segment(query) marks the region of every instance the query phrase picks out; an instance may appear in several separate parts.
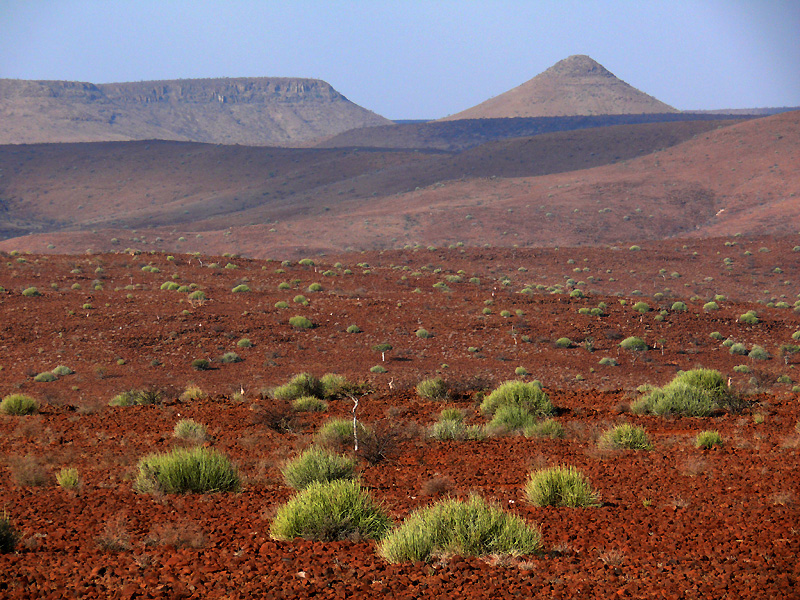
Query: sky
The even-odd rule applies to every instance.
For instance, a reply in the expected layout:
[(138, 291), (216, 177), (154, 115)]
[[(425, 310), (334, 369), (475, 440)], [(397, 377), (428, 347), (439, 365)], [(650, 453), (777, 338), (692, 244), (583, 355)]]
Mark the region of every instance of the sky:
[(353, 102), (391, 119), (432, 119), (456, 113), (520, 85), (569, 55), (586, 53), (624, 81), (680, 110), (800, 106), (800, 0), (483, 0), (298, 0), (224, 1), (208, 0), (0, 0), (0, 78), (74, 80), (96, 83), (207, 77), (307, 77), (323, 79)]

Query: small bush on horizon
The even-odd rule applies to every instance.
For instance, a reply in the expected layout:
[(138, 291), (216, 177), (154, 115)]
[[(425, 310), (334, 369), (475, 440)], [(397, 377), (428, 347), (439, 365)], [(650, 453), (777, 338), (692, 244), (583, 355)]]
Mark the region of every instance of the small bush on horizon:
[(524, 488), (525, 498), (533, 505), (539, 507), (551, 506), (558, 507), (594, 507), (599, 506), (599, 494), (593, 490), (589, 482), (579, 470), (572, 466), (567, 465), (563, 466), (556, 466), (531, 472)]
[(9, 415), (17, 415), (17, 416), (33, 414), (38, 411), (38, 404), (36, 400), (29, 396), (22, 394), (11, 394), (4, 397), (0, 405), (0, 412)]
[(346, 479), (339, 479), (328, 482), (315, 482), (310, 484), (279, 509), (270, 527), (270, 534), (273, 539), (282, 540), (291, 540), (298, 537), (316, 541), (335, 541), (351, 539), (382, 539), (392, 526), (391, 520), (382, 508), (357, 481)]
[(607, 430), (600, 437), (598, 444), (601, 448), (608, 449), (652, 450), (653, 446), (645, 430), (640, 427), (625, 423)]
[(672, 304), (671, 309), (672, 311), (677, 312), (684, 312), (687, 310), (687, 306), (684, 302), (680, 301), (677, 301)]
[(619, 364), (617, 360), (615, 358), (611, 357), (604, 357), (600, 359), (599, 364), (605, 366), (618, 366)]
[(419, 328), (415, 333), (416, 337), (420, 338), (421, 339), (427, 339), (433, 336), (432, 335), (428, 330), (427, 330), (423, 328)]
[(191, 448), (178, 448), (164, 454), (151, 454), (141, 459), (138, 464), (138, 473), (134, 485), (134, 491), (141, 493), (200, 493), (237, 491), (240, 485), (237, 471), (226, 456), (214, 449), (200, 446)]
[(700, 449), (710, 449), (715, 446), (720, 446), (722, 443), (722, 439), (718, 431), (714, 430), (707, 430), (705, 431), (699, 432), (695, 439), (695, 446)]
[(520, 516), (504, 511), (494, 504), (490, 504), (478, 495), (472, 495), (466, 501), (448, 498), (430, 506), (418, 509), (408, 515), (402, 525), (395, 529), (379, 544), (378, 554), (390, 563), (407, 562), (424, 562), (436, 555), (484, 556), (491, 555), (524, 555), (540, 553), (542, 546), (542, 535), (536, 527), (527, 523)]
[(334, 454), (316, 446), (311, 446), (298, 456), (284, 464), (281, 470), (285, 483), (294, 489), (299, 491), (316, 482), (327, 482), (342, 479), (353, 479), (355, 475), (356, 459), (350, 457)]
[(374, 373), (375, 374), (382, 374), (387, 372), (387, 369), (381, 365), (376, 365), (370, 368), (370, 372)]

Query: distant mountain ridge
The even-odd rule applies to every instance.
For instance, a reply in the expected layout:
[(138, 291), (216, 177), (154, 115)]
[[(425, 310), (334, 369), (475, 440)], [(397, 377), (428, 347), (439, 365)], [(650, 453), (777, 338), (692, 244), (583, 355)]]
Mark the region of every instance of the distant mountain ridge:
[(66, 81), (0, 80), (0, 144), (19, 143), (113, 141), (155, 139), (253, 145), (300, 145), (353, 128), (389, 124), (388, 120), (351, 102), (326, 82), (314, 79), (256, 77), (170, 80), (100, 84)]
[(515, 88), (466, 110), (447, 117), (441, 120), (525, 117), (543, 117), (661, 113), (675, 113), (679, 111), (619, 79), (604, 67), (586, 55), (574, 55), (560, 61), (539, 75)]

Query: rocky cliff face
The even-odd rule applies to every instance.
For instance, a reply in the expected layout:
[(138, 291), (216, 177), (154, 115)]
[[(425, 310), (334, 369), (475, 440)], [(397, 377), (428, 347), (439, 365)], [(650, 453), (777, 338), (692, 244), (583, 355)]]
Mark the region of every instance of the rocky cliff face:
[(564, 116), (674, 113), (679, 111), (627, 84), (588, 56), (576, 55), (562, 60), (527, 82), (507, 92), (442, 120), (521, 117), (559, 117)]
[(388, 124), (388, 120), (354, 104), (324, 81), (298, 78), (218, 78), (100, 84), (60, 81), (0, 80), (0, 143), (70, 142), (157, 139), (255, 145), (297, 145), (359, 127)]

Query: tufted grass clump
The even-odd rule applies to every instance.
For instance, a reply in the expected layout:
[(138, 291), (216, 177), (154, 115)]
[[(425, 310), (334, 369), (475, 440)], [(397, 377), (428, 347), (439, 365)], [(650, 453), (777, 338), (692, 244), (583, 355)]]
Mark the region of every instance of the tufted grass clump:
[(706, 417), (716, 408), (724, 403), (726, 397), (729, 393), (727, 384), (719, 371), (708, 369), (694, 369), (677, 374), (670, 383), (662, 388), (654, 388), (632, 405), (633, 412), (638, 414), (675, 415), (701, 417)]
[(392, 526), (391, 520), (383, 509), (357, 481), (346, 479), (339, 479), (331, 482), (314, 482), (309, 485), (279, 509), (270, 527), (270, 534), (273, 539), (282, 540), (290, 540), (301, 537), (307, 540), (326, 541), (375, 539), (382, 539)]
[(322, 387), (322, 397), (328, 399), (333, 399), (355, 394), (359, 394), (365, 392), (368, 388), (363, 384), (350, 382), (345, 376), (334, 373), (326, 373), (319, 379)]
[(758, 345), (754, 345), (748, 354), (748, 357), (755, 360), (767, 360), (771, 357), (767, 350), (763, 347)]
[(722, 443), (722, 438), (718, 431), (714, 430), (708, 430), (698, 433), (695, 439), (695, 447), (702, 449), (710, 449), (716, 446), (720, 446)]
[(151, 405), (160, 404), (163, 398), (163, 392), (155, 388), (147, 389), (132, 389), (121, 392), (111, 399), (108, 406), (117, 407), (126, 407), (142, 405)]
[(526, 499), (535, 506), (542, 507), (546, 506), (565, 507), (592, 507), (599, 506), (599, 495), (592, 488), (589, 482), (582, 473), (572, 466), (555, 466), (530, 473), (524, 491)]
[(80, 489), (82, 483), (77, 468), (71, 467), (63, 467), (56, 475), (56, 482), (62, 489), (74, 491)]
[(288, 486), (299, 491), (304, 489), (315, 482), (327, 482), (342, 479), (353, 479), (355, 475), (356, 459), (349, 457), (332, 453), (316, 446), (312, 446), (293, 459), (284, 464), (281, 470), (284, 480)]
[(49, 371), (45, 371), (38, 374), (34, 377), (34, 381), (39, 382), (50, 382), (55, 381), (59, 378), (55, 374)]
[(328, 410), (328, 403), (324, 400), (313, 396), (302, 396), (291, 401), (292, 409), (297, 412), (323, 412)]
[(646, 351), (648, 347), (645, 341), (638, 337), (634, 336), (629, 337), (624, 339), (619, 345), (623, 349), (631, 351), (638, 352)]
[(347, 327), (346, 332), (352, 334), (361, 333), (361, 329), (356, 325), (352, 324)]
[(25, 297), (34, 297), (41, 296), (41, 294), (36, 287), (30, 287), (25, 289), (20, 293)]
[(246, 293), (251, 291), (251, 288), (247, 285), (245, 284), (241, 284), (234, 287), (230, 290), (234, 293)]
[(436, 378), (426, 379), (419, 382), (416, 387), (417, 394), (424, 399), (432, 401), (437, 401), (446, 400), (449, 394), (449, 390), (447, 385), (441, 377), (434, 377)]
[(729, 346), (729, 352), (734, 355), (747, 355), (748, 351), (744, 343), (734, 343)]
[(303, 316), (297, 315), (290, 318), (289, 321), (289, 325), (297, 329), (309, 329), (313, 328), (313, 322), (309, 319)]
[(494, 415), (500, 407), (510, 405), (518, 406), (525, 409), (534, 416), (549, 416), (554, 414), (555, 410), (548, 396), (536, 382), (529, 383), (521, 381), (511, 380), (503, 383), (488, 396), (483, 401), (480, 406), (481, 413), (487, 415)]
[(439, 441), (457, 440), (455, 441), (470, 440), (480, 440), (485, 439), (486, 435), (484, 428), (479, 425), (466, 425), (463, 421), (464, 415), (459, 409), (453, 408), (446, 408), (441, 411), (439, 420), (428, 429), (428, 436)]
[(173, 432), (174, 437), (180, 440), (191, 443), (200, 444), (206, 442), (209, 438), (207, 427), (203, 424), (190, 419), (182, 419), (176, 423)]
[(565, 431), (563, 425), (554, 419), (550, 418), (538, 421), (530, 425), (525, 427), (523, 432), (526, 438), (539, 438), (560, 439), (565, 437)]
[(177, 448), (167, 453), (147, 455), (138, 462), (138, 474), (134, 483), (134, 490), (140, 493), (162, 493), (166, 494), (181, 493), (200, 493), (237, 491), (240, 486), (239, 476), (236, 469), (225, 455), (214, 449), (200, 446), (191, 448)]
[(75, 372), (69, 367), (65, 365), (60, 365), (55, 368), (52, 371), (53, 374), (59, 377), (69, 375)]
[(508, 432), (523, 430), (535, 425), (537, 418), (527, 407), (517, 404), (506, 404), (498, 407), (493, 416), (488, 428), (493, 431)]
[(538, 553), (542, 550), (542, 535), (536, 527), (527, 523), (520, 517), (502, 510), (496, 505), (488, 503), (482, 498), (474, 494), (466, 501), (450, 498), (412, 512), (405, 520), (403, 524), (390, 533), (379, 545), (378, 554), (390, 563), (426, 561), (437, 555), (485, 556), (490, 555), (526, 555)]
[(241, 339), (237, 341), (237, 347), (242, 348), (251, 348), (253, 345), (252, 341), (248, 338), (241, 338)]
[(573, 344), (571, 340), (567, 337), (562, 337), (557, 339), (554, 343), (556, 347), (561, 348), (568, 348), (572, 347)]
[(755, 312), (751, 310), (739, 316), (738, 321), (741, 323), (752, 325), (758, 324), (759, 320)]
[(312, 396), (318, 398), (322, 398), (325, 392), (325, 388), (320, 380), (310, 373), (301, 373), (296, 375), (287, 383), (274, 389), (272, 393), (276, 399), (290, 401), (306, 396)]
[(600, 437), (598, 444), (601, 448), (614, 450), (619, 449), (646, 450), (651, 450), (653, 446), (645, 430), (640, 427), (625, 423), (607, 430)]
[(227, 352), (220, 357), (219, 358), (219, 362), (226, 364), (230, 364), (235, 363), (242, 362), (243, 359), (235, 352)]
[[(354, 446), (354, 427), (352, 419), (342, 418), (333, 418), (323, 423), (313, 437), (313, 444), (338, 452), (343, 451)], [(356, 428), (357, 434), (360, 440), (364, 440), (372, 435), (371, 429), (359, 421), (356, 421)]]
[(29, 415), (38, 412), (38, 405), (37, 401), (29, 396), (22, 394), (10, 394), (3, 398), (2, 402), (0, 402), (0, 412), (9, 415)]

